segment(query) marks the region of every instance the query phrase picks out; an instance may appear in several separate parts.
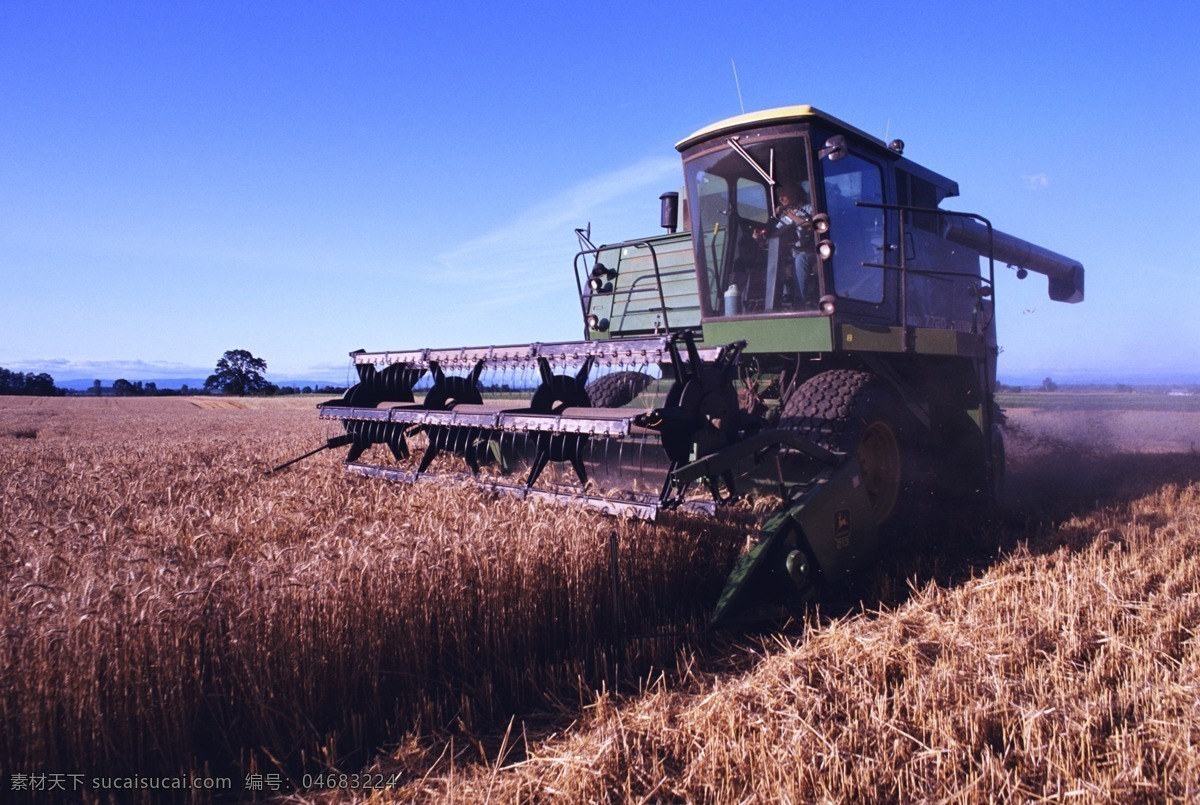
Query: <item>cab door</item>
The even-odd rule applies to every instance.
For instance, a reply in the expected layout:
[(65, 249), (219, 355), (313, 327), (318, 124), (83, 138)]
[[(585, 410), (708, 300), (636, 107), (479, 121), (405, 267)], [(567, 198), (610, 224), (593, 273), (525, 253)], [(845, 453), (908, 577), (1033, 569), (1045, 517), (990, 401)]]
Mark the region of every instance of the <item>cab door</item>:
[(860, 202), (875, 205), (887, 203), (887, 186), (882, 164), (852, 151), (836, 160), (822, 159), (822, 204), (831, 221), (828, 236), (834, 248), (831, 258), (824, 261), (824, 273), (828, 283), (827, 292), (836, 297), (836, 310), (880, 324), (897, 324), (897, 250), (894, 245), (897, 235), (897, 224), (894, 213), (877, 207), (859, 206)]

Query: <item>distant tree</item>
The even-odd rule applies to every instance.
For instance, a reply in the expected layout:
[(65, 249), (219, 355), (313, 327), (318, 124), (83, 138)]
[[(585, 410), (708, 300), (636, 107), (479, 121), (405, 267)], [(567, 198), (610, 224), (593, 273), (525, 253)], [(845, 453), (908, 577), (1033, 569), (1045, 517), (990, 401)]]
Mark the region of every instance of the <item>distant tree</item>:
[(1058, 384), (1049, 377), (1046, 377), (1042, 383), (1042, 390), (1048, 392), (1055, 392), (1058, 388)]
[(93, 395), (98, 397), (102, 395), (102, 385), (101, 380), (95, 379), (92, 386), (91, 391)]
[(40, 373), (35, 375), (31, 373), (26, 376), (26, 393), (31, 395), (52, 396), (56, 395), (58, 391), (55, 386), (53, 377), (47, 373)]
[(188, 384), (185, 383), (180, 386), (180, 394), (185, 395), (190, 394), (190, 389)]
[(216, 371), (205, 380), (205, 389), (241, 396), (245, 394), (266, 391), (271, 384), (260, 374), (268, 369), (266, 361), (252, 355), (248, 350), (227, 350), (216, 364)]
[(9, 395), (61, 396), (66, 393), (64, 389), (60, 389), (55, 386), (53, 377), (46, 373), (32, 373), (14, 372), (0, 367), (0, 394)]
[(1133, 393), (1134, 390), (1133, 387), (1127, 384), (1118, 383), (1116, 386), (1116, 391), (1119, 393), (1126, 393), (1124, 394)]
[(112, 388), (115, 396), (132, 396), (135, 392), (135, 385), (123, 377), (114, 381)]

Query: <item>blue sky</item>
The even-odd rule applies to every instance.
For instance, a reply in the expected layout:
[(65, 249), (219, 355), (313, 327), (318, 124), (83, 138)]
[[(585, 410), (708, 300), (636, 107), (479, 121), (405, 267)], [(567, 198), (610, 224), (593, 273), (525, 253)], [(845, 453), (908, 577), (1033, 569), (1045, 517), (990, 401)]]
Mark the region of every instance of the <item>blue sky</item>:
[(571, 267), (576, 244), (572, 229), (590, 223), (598, 243), (657, 232), (659, 194), (682, 184), (675, 142), (702, 126), (741, 111), (730, 62), (735, 59), (746, 111), (807, 102), (876, 135), (904, 138), (908, 157), (958, 181), (963, 194), (946, 206), (987, 215), (999, 229), (1080, 260), (1088, 270), (1086, 303), (1051, 304), (1039, 276), (1020, 283), (1006, 270), (998, 288), (1002, 375), (1086, 379), (1200, 375), (1200, 278), (1193, 255), (1200, 222), (1200, 7), (1186, 2), (1057, 4), (1039, 3), (608, 3), (577, 7), (561, 3), (58, 2), (6, 0), (0, 12), (0, 366), (70, 378), (204, 376), (226, 349), (245, 348), (268, 361), (273, 376), (345, 379), (348, 351), (572, 339), (582, 335)]

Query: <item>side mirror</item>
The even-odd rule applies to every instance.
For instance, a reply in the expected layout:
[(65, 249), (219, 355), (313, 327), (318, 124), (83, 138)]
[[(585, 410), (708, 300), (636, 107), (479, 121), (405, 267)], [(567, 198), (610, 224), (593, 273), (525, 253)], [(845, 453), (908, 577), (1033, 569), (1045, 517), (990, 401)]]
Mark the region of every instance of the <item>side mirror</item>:
[(827, 158), (831, 161), (837, 161), (848, 155), (848, 149), (845, 139), (843, 135), (836, 135), (826, 140), (824, 148), (819, 151), (819, 157), (823, 158)]

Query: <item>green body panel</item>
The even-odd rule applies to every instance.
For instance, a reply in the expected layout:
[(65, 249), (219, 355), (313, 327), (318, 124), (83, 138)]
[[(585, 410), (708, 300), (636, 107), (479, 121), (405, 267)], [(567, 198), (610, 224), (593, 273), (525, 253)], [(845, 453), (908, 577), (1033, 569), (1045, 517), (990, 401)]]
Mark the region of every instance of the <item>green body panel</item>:
[(593, 292), (588, 299), (588, 312), (608, 324), (606, 329), (588, 331), (588, 339), (598, 340), (629, 335), (639, 335), (700, 326), (699, 300), (690, 232), (659, 236), (598, 249), (596, 263), (617, 272), (602, 292)]
[(798, 523), (822, 573), (829, 578), (842, 576), (867, 566), (876, 559), (878, 536), (877, 527), (857, 459), (850, 457), (835, 470), (825, 489), (818, 494), (806, 495), (788, 509), (789, 516)]
[(907, 328), (907, 343), (905, 328), (897, 327), (838, 324), (837, 349), (852, 352), (908, 353), (926, 355), (958, 356), (974, 358), (984, 358), (985, 346), (982, 338), (974, 334), (945, 329)]
[(825, 316), (781, 316), (777, 317), (727, 319), (706, 321), (703, 326), (705, 344), (731, 343), (744, 340), (748, 343), (743, 354), (792, 352), (811, 353), (829, 352), (833, 348), (830, 319)]
[(875, 326), (865, 326), (846, 324), (839, 324), (837, 328), (837, 349), (850, 351), (900, 353), (905, 351), (904, 329), (899, 327)]
[(983, 358), (985, 354), (985, 346), (982, 336), (960, 331), (922, 328), (911, 329), (912, 351), (919, 354), (934, 355), (950, 355), (977, 358)]
[[(876, 559), (878, 544), (878, 532), (857, 460), (851, 457), (838, 466), (823, 472), (762, 525), (759, 543), (742, 557), (730, 575), (714, 612), (712, 624), (719, 627), (736, 614), (754, 610), (754, 604), (773, 598), (799, 597), (809, 592), (815, 580), (815, 571), (802, 581), (789, 574), (788, 557), (795, 551), (803, 551), (815, 564), (814, 570), (827, 579), (838, 578), (867, 566)], [(780, 596), (781, 588), (791, 593)], [(800, 582), (810, 589), (798, 587)]]

